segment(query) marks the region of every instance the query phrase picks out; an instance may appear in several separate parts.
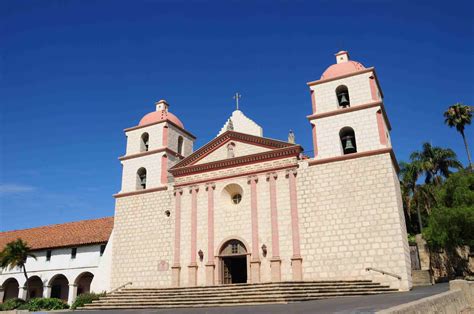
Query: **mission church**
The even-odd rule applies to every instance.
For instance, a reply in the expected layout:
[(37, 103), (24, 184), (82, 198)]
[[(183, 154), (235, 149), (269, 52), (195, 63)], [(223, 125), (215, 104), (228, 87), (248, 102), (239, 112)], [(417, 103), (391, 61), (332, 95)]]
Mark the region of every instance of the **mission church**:
[(309, 82), (308, 132), (312, 132), (313, 156), (306, 156), (292, 134), (284, 141), (264, 137), (262, 128), (238, 109), (234, 111), (215, 138), (197, 150), (192, 147), (196, 138), (170, 110), (170, 106), (164, 99), (156, 102), (156, 110), (145, 115), (137, 125), (124, 130), (127, 139), (126, 153), (119, 159), (123, 167), (121, 190), (115, 195), (116, 205), (112, 231), (105, 252), (109, 260), (98, 270), (107, 290), (132, 282), (135, 287), (207, 286), (236, 283), (253, 283), (294, 281), (371, 280), (403, 291), (411, 289), (411, 265), (398, 176), (398, 167), (390, 140), (391, 126), (385, 110), (382, 91), (375, 70), (350, 59), (347, 51), (336, 53), (336, 63), (328, 67), (318, 80)]

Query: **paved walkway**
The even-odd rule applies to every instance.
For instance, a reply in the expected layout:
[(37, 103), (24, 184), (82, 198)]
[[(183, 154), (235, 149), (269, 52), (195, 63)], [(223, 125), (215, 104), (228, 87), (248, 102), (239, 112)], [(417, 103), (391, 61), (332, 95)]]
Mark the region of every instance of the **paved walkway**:
[(337, 313), (342, 314), (355, 313), (359, 314), (364, 313), (370, 313), (430, 296), (450, 290), (447, 283), (443, 283), (432, 286), (417, 287), (409, 292), (394, 293), (370, 296), (344, 297), (320, 300), (286, 304), (263, 305), (253, 306), (220, 307), (208, 308), (198, 308), (155, 310), (92, 311), (82, 312), (88, 314), (120, 313), (147, 314), (155, 313), (164, 314), (228, 314), (288, 314)]

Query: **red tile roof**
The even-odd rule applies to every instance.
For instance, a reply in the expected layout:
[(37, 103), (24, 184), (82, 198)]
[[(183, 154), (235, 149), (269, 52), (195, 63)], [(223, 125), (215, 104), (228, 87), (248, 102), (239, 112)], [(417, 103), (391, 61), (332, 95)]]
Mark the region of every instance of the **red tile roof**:
[(114, 219), (113, 217), (106, 217), (104, 218), (51, 225), (28, 229), (3, 232), (0, 232), (0, 251), (4, 248), (6, 244), (19, 238), (23, 239), (34, 250), (52, 248), (76, 246), (92, 244), (106, 243), (112, 231)]

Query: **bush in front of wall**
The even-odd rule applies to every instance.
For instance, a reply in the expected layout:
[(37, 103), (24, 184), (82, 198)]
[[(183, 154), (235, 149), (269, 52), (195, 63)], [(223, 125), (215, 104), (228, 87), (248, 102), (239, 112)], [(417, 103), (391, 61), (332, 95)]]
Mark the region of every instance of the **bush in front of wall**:
[(53, 298), (33, 298), (26, 303), (17, 308), (20, 310), (38, 311), (43, 310), (57, 310), (68, 309), (69, 305), (62, 300), (61, 299)]
[(92, 303), (92, 301), (97, 300), (101, 297), (105, 296), (105, 293), (98, 293), (100, 294), (94, 293), (84, 293), (77, 296), (77, 297), (74, 303), (72, 304), (71, 309), (75, 309), (79, 307), (83, 307), (84, 305), (88, 303)]
[(0, 311), (6, 311), (13, 310), (19, 307), (25, 303), (26, 302), (22, 299), (17, 298), (13, 298), (5, 301), (4, 303), (0, 304)]

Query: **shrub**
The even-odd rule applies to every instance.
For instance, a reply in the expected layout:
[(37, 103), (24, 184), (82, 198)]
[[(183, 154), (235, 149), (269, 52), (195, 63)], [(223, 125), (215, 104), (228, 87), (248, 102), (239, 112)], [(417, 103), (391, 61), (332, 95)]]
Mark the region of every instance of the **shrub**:
[(26, 303), (20, 306), (18, 309), (25, 310), (33, 311), (48, 310), (55, 310), (68, 309), (69, 305), (64, 302), (63, 300), (55, 298), (33, 298)]
[(98, 293), (100, 294), (94, 293), (85, 293), (78, 295), (74, 303), (72, 304), (71, 309), (75, 309), (79, 307), (81, 307), (88, 303), (92, 303), (92, 301), (97, 300), (101, 297), (105, 296), (105, 293)]
[(17, 298), (13, 298), (5, 301), (4, 303), (0, 304), (0, 311), (4, 311), (13, 310), (19, 307), (26, 302), (22, 299)]

